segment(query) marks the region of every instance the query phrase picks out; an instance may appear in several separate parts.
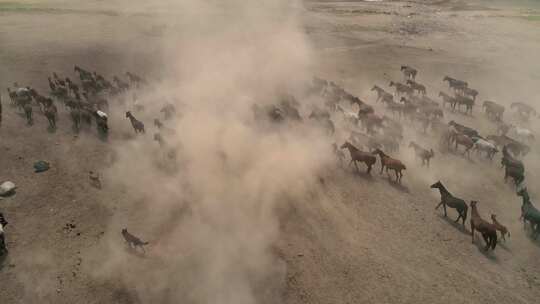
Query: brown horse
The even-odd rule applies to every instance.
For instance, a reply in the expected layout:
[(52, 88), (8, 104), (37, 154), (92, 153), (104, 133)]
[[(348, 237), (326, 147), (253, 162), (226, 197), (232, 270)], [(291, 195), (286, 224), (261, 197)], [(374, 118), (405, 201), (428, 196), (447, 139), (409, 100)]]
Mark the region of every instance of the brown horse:
[(458, 150), (458, 146), (460, 145), (465, 147), (463, 154), (467, 154), (468, 157), (470, 157), (470, 151), (473, 147), (474, 146), (474, 142), (471, 138), (466, 135), (458, 133), (454, 133), (456, 134), (453, 134), (451, 140), (455, 142), (455, 148), (457, 152)]
[(357, 170), (358, 172), (359, 170), (357, 163), (359, 161), (365, 163), (367, 167), (367, 173), (370, 174), (372, 167), (376, 162), (376, 158), (373, 154), (366, 152), (360, 150), (354, 146), (350, 143), (346, 141), (341, 147), (341, 149), (347, 148), (349, 151), (351, 159), (349, 166), (354, 162), (354, 163)]
[(380, 173), (382, 174), (385, 167), (386, 168), (386, 172), (388, 175), (388, 170), (391, 169), (395, 171), (396, 177), (396, 182), (401, 182), (402, 177), (403, 175), (402, 170), (406, 170), (406, 166), (400, 161), (392, 158), (387, 155), (382, 151), (379, 149), (375, 149), (374, 154), (380, 155), (379, 156), (381, 160), (381, 169)]
[(481, 233), (486, 243), (485, 251), (489, 250), (490, 247), (493, 251), (497, 244), (497, 231), (494, 225), (482, 219), (478, 212), (477, 207), (477, 201), (471, 201), (470, 205), (472, 210), (471, 215), (470, 223), (471, 227), (472, 243), (474, 243), (475, 230)]
[(507, 241), (505, 239), (505, 235), (508, 235), (510, 238), (510, 234), (506, 227), (498, 222), (495, 214), (492, 214), (491, 217), (493, 226), (500, 232), (501, 232), (501, 236), (503, 241)]

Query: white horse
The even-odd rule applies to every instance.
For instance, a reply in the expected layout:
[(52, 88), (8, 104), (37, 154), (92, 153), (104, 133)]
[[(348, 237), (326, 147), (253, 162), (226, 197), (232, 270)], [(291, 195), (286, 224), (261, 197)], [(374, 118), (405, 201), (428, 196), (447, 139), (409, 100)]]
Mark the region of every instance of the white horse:
[(511, 124), (510, 129), (515, 136), (523, 140), (526, 140), (531, 141), (535, 139), (535, 137), (532, 131), (528, 129), (515, 126), (516, 125), (512, 125)]
[(493, 157), (498, 151), (498, 150), (494, 144), (481, 138), (475, 138), (475, 142), (473, 148), (475, 150), (479, 152), (486, 152), (487, 157), (488, 157), (491, 161)]

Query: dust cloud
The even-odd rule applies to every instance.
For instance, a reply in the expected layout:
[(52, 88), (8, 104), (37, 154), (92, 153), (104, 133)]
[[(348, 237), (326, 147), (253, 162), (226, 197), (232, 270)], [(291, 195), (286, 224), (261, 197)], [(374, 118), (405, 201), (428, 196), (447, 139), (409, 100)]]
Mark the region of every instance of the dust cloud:
[[(147, 134), (134, 140), (115, 144), (117, 160), (105, 175), (114, 187), (125, 189), (125, 195), (129, 197), (128, 216), (114, 215), (108, 230), (108, 246), (101, 255), (102, 265), (93, 270), (97, 277), (120, 281), (144, 303), (271, 303), (280, 302), (286, 268), (271, 249), (280, 234), (276, 210), (286, 200), (303, 196), (309, 187), (317, 181), (317, 173), (331, 160), (330, 140), (300, 124), (275, 131), (273, 126), (261, 127), (253, 120), (252, 104), (278, 103), (280, 94), (286, 93), (299, 94), (304, 83), (312, 78), (309, 71), (312, 55), (301, 28), (291, 1), (180, 1), (171, 6), (180, 12), (181, 24), (168, 29), (164, 36), (164, 57), (171, 75), (148, 91), (139, 93), (140, 100), (156, 100), (155, 104), (147, 103), (144, 113), (136, 113), (147, 125)], [(165, 101), (175, 104), (178, 114), (174, 120), (165, 122), (168, 132), (162, 131), (167, 147), (161, 148), (152, 139), (155, 128), (149, 125)], [(119, 232), (122, 227), (151, 242), (142, 260), (133, 252), (127, 252), (123, 243), (119, 241)]]

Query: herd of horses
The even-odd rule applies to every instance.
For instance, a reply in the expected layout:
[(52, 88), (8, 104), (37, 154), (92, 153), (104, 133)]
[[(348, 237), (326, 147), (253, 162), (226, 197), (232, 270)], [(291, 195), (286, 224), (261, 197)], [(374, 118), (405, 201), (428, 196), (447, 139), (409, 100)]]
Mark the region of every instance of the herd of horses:
[[(429, 129), (440, 138), (440, 152), (457, 151), (463, 148), (462, 154), (470, 158), (470, 152), (475, 151), (489, 160), (493, 159), (496, 153), (502, 152), (501, 165), (504, 169), (504, 180), (512, 178), (517, 189), (525, 180), (525, 166), (520, 158), (529, 153), (531, 147), (526, 143), (535, 140), (531, 130), (507, 124), (503, 121), (504, 106), (493, 101), (485, 101), (482, 105), (485, 115), (495, 126), (497, 130), (496, 134), (482, 136), (478, 130), (451, 120), (447, 123), (442, 122), (445, 107), (449, 103), (449, 110), (453, 112), (464, 106), (464, 114), (471, 115), (479, 92), (469, 87), (467, 82), (447, 76), (443, 78), (452, 93), (439, 92), (442, 105), (427, 96), (427, 88), (416, 81), (417, 70), (408, 66), (402, 66), (401, 70), (406, 80), (405, 84), (393, 81), (388, 85), (396, 90), (390, 93), (377, 84), (371, 90), (377, 94), (376, 102), (382, 102), (391, 118), (385, 115), (377, 115), (373, 107), (349, 93), (331, 81), (315, 78), (312, 90), (324, 98), (327, 112), (316, 108), (310, 117), (323, 117), (330, 120), (330, 112), (341, 113), (351, 129), (349, 138), (340, 146), (333, 144), (333, 150), (341, 164), (346, 158), (341, 148), (349, 151), (349, 166), (354, 165), (358, 172), (358, 162), (366, 164), (366, 174), (370, 174), (379, 157), (381, 165), (380, 172), (394, 170), (396, 182), (400, 183), (406, 168), (403, 162), (386, 154), (382, 149), (393, 152), (398, 150), (403, 137), (403, 123), (418, 124), (423, 134)], [(508, 229), (498, 221), (495, 214), (491, 214), (491, 222), (484, 220), (480, 215), (477, 201), (471, 201), (469, 205), (463, 200), (452, 195), (440, 181), (430, 186), (440, 190), (441, 200), (436, 209), (442, 206), (447, 217), (447, 207), (455, 209), (458, 214), (457, 222), (461, 219), (464, 226), (470, 211), (470, 224), (473, 241), (475, 232), (480, 232), (486, 243), (485, 250), (494, 249), (497, 243), (497, 230), (503, 239), (509, 235)], [(526, 187), (517, 193), (523, 198), (522, 217), (531, 229), (534, 240), (540, 233), (540, 212), (531, 204)], [(415, 157), (421, 161), (423, 166), (429, 167), (431, 159), (435, 157), (434, 148), (426, 148), (414, 141), (410, 141), (408, 147), (414, 150)], [(524, 103), (512, 103), (511, 108), (517, 109), (517, 113), (523, 121), (537, 114), (533, 107)], [(343, 100), (351, 105), (355, 104), (359, 107), (357, 113), (345, 110), (342, 105)], [(514, 139), (508, 134), (513, 130)], [(365, 133), (357, 129), (363, 129)]]
[[(45, 116), (48, 122), (48, 128), (51, 132), (56, 130), (59, 111), (57, 104), (62, 105), (69, 113), (72, 123), (72, 128), (76, 134), (83, 129), (88, 129), (94, 120), (99, 137), (106, 139), (109, 132), (108, 116), (109, 106), (109, 100), (114, 100), (124, 104), (129, 95), (133, 96), (135, 109), (140, 111), (143, 107), (137, 104), (136, 98), (137, 90), (146, 88), (149, 84), (145, 79), (131, 72), (125, 72), (127, 80), (123, 80), (118, 76), (114, 76), (109, 80), (96, 72), (91, 72), (78, 66), (74, 66), (74, 72), (78, 75), (79, 83), (67, 77), (60, 77), (55, 71), (47, 80), (50, 91), (46, 94), (42, 94), (30, 86), (20, 86), (16, 81), (12, 88), (7, 88), (11, 106), (19, 110), (26, 119), (27, 125), (32, 126), (34, 122), (34, 108), (39, 108), (39, 112)], [(124, 116), (130, 121), (135, 133), (144, 133), (144, 123), (137, 119), (129, 110)], [(174, 105), (166, 103), (161, 110), (165, 117), (164, 119), (170, 119), (175, 110)], [(159, 129), (163, 124), (157, 117), (154, 122)]]
[[(505, 107), (493, 101), (483, 101), (482, 108), (487, 118), (494, 123), (497, 129), (496, 134), (483, 136), (473, 128), (453, 121), (444, 122), (445, 111), (459, 112), (464, 106), (464, 115), (471, 115), (479, 92), (469, 87), (468, 82), (445, 76), (442, 81), (448, 84), (449, 92), (439, 92), (441, 103), (429, 97), (427, 87), (417, 81), (418, 71), (411, 66), (400, 66), (405, 82), (390, 81), (389, 86), (395, 92), (389, 92), (379, 85), (374, 85), (370, 91), (376, 94), (375, 104), (383, 104), (378, 113), (373, 106), (331, 81), (315, 77), (307, 90), (308, 94), (322, 101), (309, 109), (308, 122), (324, 131), (326, 135), (335, 138), (338, 132), (346, 137), (342, 144), (333, 143), (333, 150), (340, 164), (346, 161), (345, 148), (349, 153), (349, 167), (353, 165), (359, 173), (358, 163), (365, 163), (367, 175), (371, 174), (374, 165), (380, 161), (380, 174), (394, 172), (396, 183), (401, 183), (406, 166), (402, 161), (390, 155), (398, 152), (404, 139), (405, 124), (424, 134), (430, 133), (439, 139), (439, 150), (443, 153), (463, 150), (461, 154), (470, 158), (470, 151), (476, 151), (478, 155), (485, 154), (485, 159), (492, 160), (497, 152), (502, 152), (501, 164), (504, 169), (504, 180), (512, 178), (517, 188), (525, 180), (525, 167), (520, 157), (525, 156), (531, 149), (525, 142), (535, 140), (532, 131), (505, 123), (503, 119)], [(35, 89), (14, 84), (14, 88), (7, 88), (11, 105), (21, 111), (26, 118), (28, 126), (33, 124), (33, 107), (39, 107), (40, 112), (47, 118), (50, 130), (55, 130), (58, 111), (57, 104), (62, 104), (69, 112), (73, 125), (73, 130), (78, 133), (85, 125), (89, 127), (94, 119), (99, 134), (106, 137), (109, 131), (108, 123), (109, 99), (124, 101), (127, 94), (149, 85), (145, 78), (126, 72), (127, 82), (116, 76), (110, 81), (100, 74), (75, 66), (74, 70), (79, 76), (80, 83), (54, 73), (47, 79), (50, 90), (48, 96), (42, 95)], [(471, 207), (470, 224), (474, 242), (475, 231), (481, 233), (486, 243), (486, 250), (495, 248), (497, 243), (497, 231), (501, 231), (503, 238), (509, 232), (492, 214), (490, 223), (482, 219), (478, 211), (479, 202), (471, 201), (469, 207), (465, 201), (451, 194), (440, 181), (430, 186), (440, 191), (441, 200), (436, 209), (442, 206), (447, 217), (447, 207), (457, 210), (459, 220), (465, 225)], [(281, 94), (277, 104), (266, 105), (254, 104), (252, 109), (255, 121), (264, 120), (276, 124), (305, 122), (300, 110), (302, 106), (292, 94)], [(517, 192), (523, 198), (522, 217), (532, 228), (534, 239), (540, 232), (540, 213), (531, 203), (526, 189)], [(408, 146), (423, 166), (429, 167), (436, 154), (433, 147), (426, 147), (411, 139)], [(537, 114), (534, 108), (526, 103), (514, 103), (510, 106), (525, 120)], [(131, 110), (124, 114), (130, 122), (136, 134), (146, 133), (145, 124), (135, 117)], [(170, 119), (176, 111), (174, 105), (166, 103), (161, 110), (165, 120)], [(153, 137), (163, 148), (164, 138), (157, 132)], [(158, 129), (163, 128), (163, 122), (157, 117), (153, 124)], [(0, 245), (5, 249), (3, 231), (0, 225)], [(141, 111), (145, 108), (135, 102), (135, 111)], [(338, 120), (341, 128), (337, 129), (335, 124)]]

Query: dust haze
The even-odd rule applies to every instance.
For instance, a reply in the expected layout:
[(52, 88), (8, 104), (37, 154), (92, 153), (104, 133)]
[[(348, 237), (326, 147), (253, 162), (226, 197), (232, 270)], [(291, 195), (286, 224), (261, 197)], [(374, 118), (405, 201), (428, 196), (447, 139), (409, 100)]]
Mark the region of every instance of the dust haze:
[[(330, 114), (337, 132), (329, 137), (307, 117), (315, 107), (324, 107), (324, 99), (308, 92), (314, 75), (334, 82), (374, 107), (376, 114), (392, 116), (371, 89), (374, 84), (392, 92), (389, 81), (404, 81), (398, 67), (404, 63), (419, 69), (418, 81), (426, 85), (428, 96), (439, 102), (438, 93), (450, 91), (442, 80), (445, 75), (463, 79), (480, 92), (472, 117), (445, 109), (443, 122), (455, 121), (477, 129), (483, 135), (496, 134), (496, 125), (485, 117), (481, 103), (491, 99), (506, 106), (504, 121), (539, 132), (538, 116), (524, 122), (509, 106), (520, 100), (538, 106), (538, 24), (525, 18), (537, 16), (540, 8), (506, 7), (480, 1), (465, 3), (458, 1), (348, 1), (227, 0), (77, 1), (0, 2), (0, 86), (4, 108), (4, 119), (0, 128), (0, 147), (5, 155), (0, 158), (0, 181), (11, 179), (20, 187), (16, 196), (0, 201), (0, 210), (8, 216), (7, 237), (11, 255), (0, 263), (0, 299), (15, 303), (349, 303), (445, 303), (451, 301), (463, 303), (533, 303), (540, 295), (539, 244), (527, 235), (519, 218), (521, 202), (511, 182), (504, 183), (499, 151), (491, 162), (473, 152), (469, 160), (459, 152), (440, 150), (440, 138), (428, 130), (426, 135), (416, 123), (404, 122), (404, 139), (398, 151), (389, 154), (407, 165), (402, 184), (396, 184), (380, 172), (379, 156), (371, 177), (348, 166), (349, 156), (341, 166), (331, 148), (349, 139), (350, 127), (339, 112)], [(47, 91), (47, 78), (53, 71), (72, 77), (75, 64), (110, 77), (132, 71), (146, 78), (151, 85), (111, 100), (109, 141), (97, 140), (93, 129), (74, 138), (68, 112), (61, 108), (57, 133), (47, 133), (40, 115), (35, 126), (23, 129), (23, 119), (7, 106), (5, 89), (15, 81)], [(468, 220), (465, 228), (452, 224), (457, 214), (450, 208), (446, 219), (436, 207), (441, 196), (428, 186), (440, 179), (451, 192), (467, 201), (478, 200), (480, 213), (487, 220), (492, 212), (511, 230), (511, 237), (491, 254), (482, 253), (480, 235), (472, 245)], [(286, 95), (294, 95), (303, 121), (274, 124), (255, 120), (253, 105), (276, 105)], [(530, 143), (531, 151), (524, 159), (527, 185), (533, 201), (537, 205), (536, 181), (540, 164), (538, 139)], [(422, 167), (408, 143), (414, 141), (436, 151), (430, 168)], [(119, 232), (124, 228), (148, 243), (144, 251), (129, 249)], [(152, 124), (166, 102), (174, 105), (177, 113), (159, 130)], [(54, 166), (40, 177), (27, 169), (37, 159), (48, 159)], [(130, 111), (145, 124), (146, 133), (136, 136), (125, 112)], [(104, 187), (99, 191), (87, 185), (87, 171), (99, 171)], [(356, 105), (340, 102), (347, 111), (358, 111)], [(153, 139), (157, 132), (164, 138), (163, 147)], [(63, 228), (67, 222), (78, 224), (73, 230)]]

